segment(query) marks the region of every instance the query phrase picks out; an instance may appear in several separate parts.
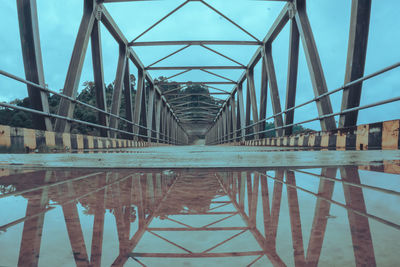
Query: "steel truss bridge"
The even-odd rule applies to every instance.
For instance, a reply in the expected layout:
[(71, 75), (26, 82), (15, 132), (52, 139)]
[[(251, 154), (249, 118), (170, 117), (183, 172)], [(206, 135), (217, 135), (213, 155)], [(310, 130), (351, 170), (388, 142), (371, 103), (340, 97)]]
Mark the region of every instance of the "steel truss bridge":
[[(286, 3), (270, 29), (261, 41), (229, 17), (206, 1), (187, 0), (160, 19), (132, 40), (127, 39), (107, 10), (107, 3), (128, 1), (103, 0), (105, 1), (85, 0), (82, 19), (80, 24), (63, 89), (61, 93), (52, 90), (46, 86), (43, 69), (36, 6), (36, 1), (17, 1), (22, 49), (26, 77), (22, 78), (1, 70), (0, 74), (26, 84), (28, 91), (31, 109), (5, 103), (0, 103), (2, 107), (21, 110), (32, 113), (36, 129), (56, 132), (69, 133), (72, 122), (100, 129), (101, 137), (111, 137), (122, 136), (126, 139), (171, 144), (187, 144), (190, 133), (189, 126), (195, 124), (202, 126), (200, 132), (206, 135), (207, 144), (229, 143), (264, 138), (269, 131), (278, 136), (290, 136), (293, 132), (293, 126), (319, 120), (322, 131), (331, 131), (356, 126), (359, 110), (367, 109), (400, 100), (399, 96), (361, 106), (360, 101), (363, 82), (374, 77), (398, 67), (400, 62), (365, 76), (364, 71), (368, 39), (371, 1), (353, 1), (352, 5), (345, 79), (342, 87), (328, 91), (323, 69), (307, 13), (305, 0), (281, 1)], [(181, 41), (155, 41), (139, 42), (140, 38), (190, 2), (197, 2), (207, 7), (250, 37), (253, 41), (215, 40)], [(231, 66), (172, 66), (158, 67), (158, 63), (192, 46), (199, 46), (232, 62)], [(105, 27), (119, 45), (119, 55), (111, 106), (107, 107), (102, 57), (100, 27)], [(286, 95), (280, 97), (272, 52), (272, 44), (286, 24), (290, 24), (289, 55)], [(194, 70), (199, 70), (209, 75), (217, 76), (222, 81), (214, 82), (177, 82), (178, 88), (162, 92), (159, 87), (164, 81), (154, 81), (150, 74), (151, 70), (179, 70), (179, 72), (166, 78), (170, 79)], [(96, 96), (95, 107), (76, 99), (84, 61), (90, 39)], [(295, 103), (297, 83), (299, 48), (301, 40), (315, 97), (303, 103)], [(177, 93), (186, 87), (197, 83), (213, 89), (212, 94), (228, 96), (224, 101), (218, 101), (214, 104), (198, 101), (186, 101)], [(135, 52), (135, 48), (141, 46), (158, 46), (179, 45), (182, 47), (149, 65), (145, 66)], [(244, 65), (209, 46), (254, 46), (258, 47), (248, 64)], [(73, 117), (75, 105), (81, 105), (98, 112), (98, 123), (82, 121)], [(294, 123), (294, 114), (297, 109), (314, 102), (318, 113), (317, 117), (304, 121)], [(137, 69), (138, 73), (135, 103), (131, 102), (132, 93), (129, 89), (130, 79), (129, 60)], [(236, 81), (213, 72), (222, 69), (242, 69), (243, 73)], [(50, 112), (47, 97), (49, 93), (57, 95), (62, 99), (56, 114)], [(329, 96), (342, 92), (342, 101), (340, 111), (334, 113)], [(260, 60), (262, 61), (261, 85), (258, 89), (254, 82), (254, 67)], [(120, 116), (121, 98), (124, 93), (126, 106), (125, 118)], [(230, 92), (218, 88), (218, 84), (232, 84), (233, 88)], [(267, 114), (267, 103), (268, 93), (271, 99), (273, 114)], [(265, 122), (272, 119), (275, 128), (266, 130)], [(336, 124), (334, 116), (339, 116), (339, 120)], [(258, 100), (256, 96), (256, 90), (260, 91)], [(285, 96), (284, 107), (280, 102)], [(242, 91), (246, 81), (246, 92)], [(150, 90), (145, 90), (147, 82)], [(123, 121), (124, 128), (119, 127)]]
[[(0, 184), (5, 191), (0, 198), (21, 197), (27, 200), (26, 215), (1, 225), (0, 231), (5, 232), (20, 223), (24, 223), (18, 260), (20, 266), (38, 266), (45, 215), (49, 211), (61, 209), (76, 266), (101, 266), (105, 231), (105, 216), (114, 216), (118, 240), (118, 253), (110, 263), (118, 267), (133, 261), (143, 267), (147, 259), (228, 258), (250, 257), (249, 267), (266, 259), (275, 266), (286, 266), (277, 248), (277, 234), (283, 196), (287, 197), (289, 230), (292, 240), (291, 255), (295, 266), (316, 266), (319, 262), (328, 221), (336, 218), (330, 213), (331, 204), (346, 209), (356, 266), (373, 266), (377, 265), (369, 222), (373, 221), (398, 232), (400, 224), (389, 216), (374, 215), (367, 210), (363, 189), (398, 197), (400, 193), (398, 189), (361, 183), (360, 175), (365, 172), (400, 174), (400, 120), (380, 121), (362, 125), (358, 123), (358, 112), (400, 101), (400, 94), (361, 106), (363, 83), (400, 67), (400, 61), (369, 74), (364, 74), (370, 23), (372, 0), (352, 0), (349, 29), (342, 29), (349, 33), (344, 82), (342, 86), (329, 91), (307, 10), (306, 0), (261, 0), (282, 2), (282, 9), (262, 40), (258, 38), (207, 0), (186, 0), (131, 40), (127, 38), (107, 9), (111, 3), (145, 1), (141, 0), (83, 0), (83, 13), (62, 91), (57, 91), (47, 86), (43, 68), (36, 0), (16, 0), (25, 77), (20, 77), (0, 69), (0, 75), (27, 85), (30, 107), (1, 102), (1, 108), (31, 113), (35, 130), (0, 125), (0, 148), (9, 153), (0, 155)], [(141, 41), (141, 37), (193, 2), (202, 5), (218, 15), (248, 36), (250, 40), (213, 40)], [(110, 105), (108, 105), (104, 75), (101, 30), (104, 26), (119, 46), (118, 61)], [(228, 60), (232, 65), (163, 66), (159, 63), (195, 46)], [(169, 239), (164, 232), (237, 232), (205, 250), (194, 250)], [(287, 24), (290, 28), (287, 81), (285, 95), (281, 95), (271, 46)], [(95, 106), (77, 99), (84, 62), (90, 41), (95, 93)], [(299, 191), (315, 198), (315, 207), (310, 225), (309, 242), (304, 244), (298, 196)], [(296, 103), (296, 97), (303, 93), (297, 86), (300, 47), (303, 48), (312, 88), (301, 89), (313, 91), (313, 97), (302, 103)], [(145, 47), (177, 46), (181, 47), (148, 65), (143, 64), (135, 49)], [(171, 245), (180, 252), (141, 252), (136, 250), (146, 234)], [(255, 47), (256, 51), (246, 65), (218, 50), (219, 46)], [(77, 203), (81, 203), (94, 217), (91, 248), (85, 242)], [(219, 247), (247, 234), (258, 249), (216, 253)], [(171, 82), (175, 78), (192, 71), (199, 71), (207, 77), (214, 76), (219, 81)], [(97, 122), (84, 121), (73, 116), (78, 105), (97, 113)], [(306, 105), (315, 107), (317, 117), (297, 122), (294, 113)], [(211, 216), (209, 222), (197, 227), (177, 217), (189, 218), (196, 215)], [(98, 130), (99, 136), (71, 132), (72, 125), (82, 125)], [(301, 185), (303, 174), (318, 179), (316, 193)], [(318, 121), (322, 131), (295, 132), (294, 127)], [(333, 194), (334, 185), (339, 183), (343, 188), (344, 202), (337, 201)], [(164, 70), (177, 72), (160, 80), (152, 78), (151, 72)], [(57, 111), (50, 111), (49, 95), (57, 95), (61, 99)], [(180, 93), (194, 85), (209, 89), (209, 93)], [(341, 107), (335, 113), (330, 99), (333, 94), (341, 95)], [(220, 74), (219, 70), (243, 72), (234, 80)], [(256, 66), (261, 62), (261, 85), (255, 84)], [(138, 72), (134, 93), (131, 89), (131, 74)], [(190, 146), (199, 135), (204, 141), (205, 146)], [(235, 216), (241, 218), (228, 226), (218, 226)], [(192, 208), (173, 209), (188, 200)], [(10, 153), (15, 152), (38, 152), (44, 145), (50, 153)], [(209, 197), (202, 207), (195, 202), (205, 196)], [(272, 113), (267, 115), (267, 102), (271, 103)], [(212, 103), (201, 99), (205, 96), (213, 99)], [(231, 84), (232, 90), (220, 89)], [(138, 228), (131, 229), (134, 220)], [(161, 90), (165, 84), (171, 89)], [(281, 194), (285, 185), (286, 195)]]

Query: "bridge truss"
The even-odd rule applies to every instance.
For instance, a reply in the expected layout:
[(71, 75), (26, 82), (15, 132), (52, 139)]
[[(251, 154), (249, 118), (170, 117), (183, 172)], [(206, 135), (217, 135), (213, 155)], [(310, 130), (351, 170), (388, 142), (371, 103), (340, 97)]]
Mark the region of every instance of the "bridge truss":
[[(306, 9), (306, 0), (274, 0), (286, 3), (265, 37), (260, 40), (233, 20), (204, 0), (187, 0), (160, 19), (131, 41), (126, 38), (107, 9), (107, 3), (124, 2), (134, 2), (140, 0), (84, 0), (83, 14), (70, 62), (62, 93), (47, 88), (43, 71), (36, 5), (36, 0), (17, 0), (21, 40), (26, 79), (21, 78), (0, 69), (0, 74), (23, 83), (27, 85), (31, 108), (27, 108), (5, 103), (0, 103), (2, 107), (20, 110), (32, 113), (35, 126), (40, 130), (60, 132), (70, 132), (72, 122), (99, 129), (102, 137), (116, 137), (160, 143), (179, 144), (187, 144), (189, 137), (186, 125), (199, 124), (203, 126), (207, 144), (227, 143), (264, 138), (269, 131), (278, 137), (292, 135), (294, 126), (319, 120), (323, 132), (357, 125), (358, 111), (400, 100), (399, 96), (366, 105), (360, 106), (362, 82), (400, 66), (399, 62), (364, 77), (364, 72), (369, 30), (371, 7), (371, 0), (353, 0), (352, 5), (347, 59), (344, 85), (332, 91), (328, 91), (323, 69)], [(140, 38), (190, 2), (198, 2), (216, 13), (250, 37), (252, 41), (216, 40), (151, 41), (139, 42)], [(199, 46), (232, 62), (231, 66), (167, 66), (161, 67), (156, 64), (192, 46)], [(107, 106), (105, 88), (100, 29), (103, 25), (119, 45), (119, 55), (111, 107)], [(272, 51), (272, 44), (286, 24), (290, 24), (289, 57), (285, 104), (282, 109)], [(180, 72), (166, 78), (170, 79), (194, 70), (198, 70), (221, 79), (223, 81), (177, 82), (168, 84), (178, 85), (177, 89), (161, 92), (160, 87), (166, 80), (153, 80), (149, 72), (154, 70), (176, 70)], [(85, 56), (89, 41), (91, 42), (94, 79), (96, 94), (96, 105), (92, 106), (76, 99)], [(300, 39), (303, 47), (312, 84), (314, 98), (300, 104), (295, 104), (297, 84), (299, 49)], [(182, 47), (145, 67), (134, 50), (136, 46), (169, 46), (178, 45)], [(227, 99), (223, 101), (216, 100), (215, 104), (184, 99), (195, 94), (182, 97), (179, 91), (192, 84), (199, 84), (214, 90), (211, 95), (226, 95)], [(257, 50), (247, 66), (209, 46), (225, 45), (258, 46)], [(294, 110), (314, 102), (318, 112), (318, 117), (294, 123)], [(97, 123), (79, 120), (73, 117), (75, 105), (82, 105), (99, 113)], [(129, 61), (133, 62), (138, 71), (136, 96), (133, 104), (130, 88), (130, 78)], [(262, 60), (260, 99), (257, 99), (254, 78), (254, 68)], [(61, 100), (57, 113), (50, 113), (47, 94), (54, 94), (60, 96)], [(339, 112), (333, 112), (330, 95), (342, 91), (342, 104)], [(243, 70), (242, 75), (235, 81), (212, 70)], [(269, 93), (271, 99), (273, 114), (267, 116), (267, 99)], [(125, 99), (126, 116), (121, 117), (120, 111), (122, 95)], [(216, 87), (224, 84), (233, 85), (233, 90), (229, 92)], [(267, 120), (273, 120), (274, 129), (265, 129)], [(335, 123), (335, 116), (339, 116), (339, 123)], [(244, 82), (248, 83), (244, 92)]]

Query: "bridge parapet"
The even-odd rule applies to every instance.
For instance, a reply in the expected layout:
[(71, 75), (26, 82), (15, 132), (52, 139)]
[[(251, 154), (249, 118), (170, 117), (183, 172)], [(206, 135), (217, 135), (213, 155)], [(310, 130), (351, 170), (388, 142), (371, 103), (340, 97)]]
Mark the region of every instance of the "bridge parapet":
[(55, 132), (38, 130), (0, 125), (0, 153), (25, 153), (36, 152), (40, 153), (55, 152), (92, 152), (112, 149), (133, 148), (155, 146), (164, 146), (169, 144), (155, 143), (142, 140), (130, 140), (118, 138), (101, 137), (79, 134), (75, 134)]

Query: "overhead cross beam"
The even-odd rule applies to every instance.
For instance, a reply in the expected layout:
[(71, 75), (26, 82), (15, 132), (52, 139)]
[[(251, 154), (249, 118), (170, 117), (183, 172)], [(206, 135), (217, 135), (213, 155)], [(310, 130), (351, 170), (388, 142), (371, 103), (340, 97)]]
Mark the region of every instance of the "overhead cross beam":
[[(180, 97), (172, 98), (172, 97), (168, 99), (170, 103), (175, 102), (175, 101), (189, 97), (196, 96), (203, 96), (208, 97), (213, 100), (215, 101), (219, 101), (219, 99), (215, 99), (212, 97), (206, 94), (184, 94), (186, 95), (181, 96), (183, 95), (177, 95)], [(170, 96), (172, 95), (167, 95)]]
[(189, 110), (194, 110), (198, 109), (207, 111), (214, 112), (218, 110), (219, 108), (220, 107), (203, 106), (194, 106), (192, 107), (175, 107), (175, 109), (177, 112)]
[(164, 66), (162, 67), (147, 67), (146, 70), (189, 70), (187, 69), (191, 70), (210, 69), (225, 69), (229, 70), (236, 69), (245, 69), (245, 67), (239, 66)]
[(217, 105), (202, 101), (188, 101), (181, 104), (175, 105), (172, 105), (176, 107), (177, 107), (189, 104), (198, 103), (199, 103), (209, 106), (216, 107), (220, 107), (220, 105)]
[(178, 85), (202, 85), (213, 84), (218, 85), (233, 84), (237, 84), (234, 82), (220, 82), (208, 81), (194, 82), (188, 81), (186, 82), (159, 82), (158, 84)]
[(204, 40), (198, 41), (186, 40), (184, 41), (157, 41), (135, 42), (131, 43), (130, 41), (129, 46), (166, 46), (187, 45), (244, 45), (257, 46), (262, 44), (261, 42), (255, 41), (235, 41), (231, 40), (227, 41), (219, 40)]

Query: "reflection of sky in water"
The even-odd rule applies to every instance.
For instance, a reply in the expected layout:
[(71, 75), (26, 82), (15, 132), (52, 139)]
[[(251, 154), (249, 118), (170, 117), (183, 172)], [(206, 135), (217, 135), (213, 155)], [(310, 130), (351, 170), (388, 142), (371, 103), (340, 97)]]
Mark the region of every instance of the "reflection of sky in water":
[[(283, 171), (259, 171), (271, 177), (248, 172), (206, 170), (190, 171), (160, 171), (149, 174), (128, 170), (91, 176), (89, 171), (54, 171), (52, 176), (47, 176), (47, 183), (40, 178), (45, 172), (15, 174), (0, 177), (0, 184), (3, 190), (0, 200), (1, 215), (0, 220), (0, 266), (15, 266), (24, 259), (28, 264), (35, 246), (34, 237), (40, 223), (40, 215), (25, 220), (28, 200), (39, 206), (35, 211), (40, 213), (40, 201), (45, 204), (47, 195), (50, 199), (50, 206), (54, 208), (45, 213), (40, 248), (39, 266), (74, 266), (78, 263), (86, 266), (84, 251), (88, 252), (86, 260), (96, 264), (96, 255), (101, 256), (101, 266), (110, 266), (120, 254), (128, 266), (197, 266), (245, 266), (254, 261), (253, 266), (263, 266), (281, 262), (288, 266), (299, 265), (305, 261), (323, 266), (351, 266), (359, 263), (389, 266), (396, 264), (400, 234), (400, 192), (400, 176), (396, 174), (363, 170), (356, 167), (346, 167), (355, 171), (346, 179), (348, 184), (321, 179), (321, 169), (302, 169), (294, 172), (296, 190), (288, 169), (282, 184), (276, 180)], [(206, 254), (225, 257), (175, 258), (170, 256), (186, 255), (190, 253), (201, 257)], [(341, 171), (333, 169), (327, 176), (341, 179)], [(332, 205), (303, 190), (309, 191), (332, 200)], [(126, 257), (137, 240), (133, 256), (137, 261)], [(11, 192), (24, 190), (25, 194), (14, 196)], [(102, 233), (103, 241), (92, 242)], [(101, 215), (104, 214), (104, 232), (101, 226)], [(233, 258), (230, 253), (245, 253)], [(348, 221), (354, 222), (352, 234)], [(90, 175), (83, 179), (75, 179), (83, 175)], [(58, 182), (56, 186), (42, 186)], [(41, 190), (30, 190), (40, 185)], [(355, 179), (358, 173), (360, 185)], [(265, 246), (263, 252), (259, 245)], [(154, 258), (144, 256), (163, 256)], [(153, 255), (147, 253), (165, 253)], [(103, 202), (106, 210), (102, 209)]]

